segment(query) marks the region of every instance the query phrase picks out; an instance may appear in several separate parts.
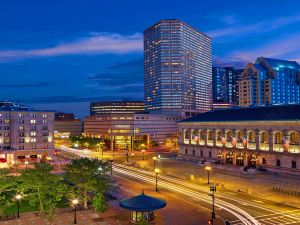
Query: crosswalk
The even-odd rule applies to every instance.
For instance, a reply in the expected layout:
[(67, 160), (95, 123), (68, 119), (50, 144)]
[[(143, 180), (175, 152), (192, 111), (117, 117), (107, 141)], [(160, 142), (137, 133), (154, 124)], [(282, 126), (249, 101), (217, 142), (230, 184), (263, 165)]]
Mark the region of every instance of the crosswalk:
[[(255, 217), (254, 218), (262, 225), (300, 225), (300, 210), (296, 209), (298, 210), (284, 211), (286, 212), (276, 213), (271, 214)], [(239, 221), (231, 221), (230, 224), (233, 225), (242, 225), (244, 224)]]

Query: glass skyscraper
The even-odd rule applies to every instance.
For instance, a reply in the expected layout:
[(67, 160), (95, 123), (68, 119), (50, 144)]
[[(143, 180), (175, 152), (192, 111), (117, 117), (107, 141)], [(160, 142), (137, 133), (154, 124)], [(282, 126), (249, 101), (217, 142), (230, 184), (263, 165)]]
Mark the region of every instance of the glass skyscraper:
[(212, 55), (211, 38), (205, 34), (196, 30), (196, 29), (179, 20), (172, 19), (170, 20), (162, 20), (150, 27), (144, 31), (144, 70), (145, 92), (145, 105), (147, 110), (151, 111), (166, 112), (174, 114), (188, 115), (197, 112), (211, 110), (212, 92), (211, 88), (212, 82)]
[(300, 103), (300, 66), (297, 62), (293, 61), (288, 61), (284, 60), (267, 58), (263, 57), (258, 57), (255, 63), (249, 63), (242, 74), (241, 82), (239, 80), (239, 105), (243, 107), (252, 106), (272, 105), (279, 104), (287, 104)]

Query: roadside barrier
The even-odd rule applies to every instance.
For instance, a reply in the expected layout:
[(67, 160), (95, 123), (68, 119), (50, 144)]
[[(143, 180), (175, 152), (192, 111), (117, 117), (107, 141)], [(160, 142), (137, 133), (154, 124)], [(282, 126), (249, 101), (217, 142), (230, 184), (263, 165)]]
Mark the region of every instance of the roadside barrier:
[(296, 197), (300, 197), (300, 191), (295, 189), (293, 190), (283, 188), (279, 187), (272, 187), (272, 191), (288, 195), (291, 195)]

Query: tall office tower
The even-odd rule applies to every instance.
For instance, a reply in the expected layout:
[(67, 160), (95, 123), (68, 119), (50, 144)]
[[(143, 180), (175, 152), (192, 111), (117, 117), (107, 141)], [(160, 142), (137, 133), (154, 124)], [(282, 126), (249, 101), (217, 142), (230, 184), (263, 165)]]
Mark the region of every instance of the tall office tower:
[(285, 104), (300, 103), (300, 65), (294, 61), (290, 61), (260, 57), (258, 57), (255, 63), (249, 63), (242, 74), (241, 82), (239, 80), (239, 105), (243, 107), (256, 106), (280, 104)]
[(196, 30), (196, 29), (181, 21), (174, 19), (162, 20), (150, 27), (144, 31), (144, 72), (145, 94), (145, 108), (151, 112), (168, 113), (180, 115), (190, 115), (198, 112), (211, 110), (212, 91), (211, 89), (212, 77), (212, 55), (211, 38), (205, 34)]
[(232, 90), (232, 101), (233, 105), (239, 105), (239, 88), (238, 84), (241, 79), (242, 71), (243, 73), (244, 69), (235, 69), (233, 73)]
[(234, 71), (233, 67), (213, 67), (212, 70), (213, 77), (212, 82), (213, 86), (213, 102), (233, 103), (233, 77)]

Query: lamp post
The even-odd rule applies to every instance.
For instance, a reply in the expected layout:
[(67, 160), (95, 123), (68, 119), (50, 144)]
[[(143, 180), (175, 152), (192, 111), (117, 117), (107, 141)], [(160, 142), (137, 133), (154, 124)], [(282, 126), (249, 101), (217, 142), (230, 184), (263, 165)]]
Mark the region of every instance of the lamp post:
[(20, 216), (20, 201), (22, 197), (20, 194), (17, 194), (15, 197), (17, 201), (17, 218), (21, 217)]
[(214, 185), (210, 186), (210, 192), (212, 192), (208, 195), (212, 197), (212, 208), (211, 217), (210, 224), (214, 225), (213, 224), (215, 217), (216, 219), (215, 212), (215, 197), (216, 187), (217, 186)]
[(25, 167), (27, 170), (29, 162), (27, 161), (25, 161)]
[(213, 169), (209, 166), (206, 166), (205, 169), (207, 172), (207, 184), (210, 184), (210, 171)]
[(160, 170), (156, 168), (154, 171), (155, 171), (155, 182), (156, 186), (155, 191), (158, 191), (158, 174), (160, 171)]
[(77, 206), (79, 202), (78, 199), (74, 199), (73, 198), (72, 203), (74, 207), (74, 220), (73, 224), (77, 224)]
[(132, 153), (131, 155), (132, 167), (134, 164), (134, 155), (136, 154)]
[(111, 172), (111, 176), (113, 172), (113, 159), (110, 159)]
[(142, 155), (143, 159), (142, 157), (143, 161), (145, 159), (144, 156), (145, 150), (143, 149), (141, 151), (142, 153)]
[(157, 157), (155, 155), (154, 157), (152, 157), (153, 161), (154, 171), (156, 168), (156, 163)]

